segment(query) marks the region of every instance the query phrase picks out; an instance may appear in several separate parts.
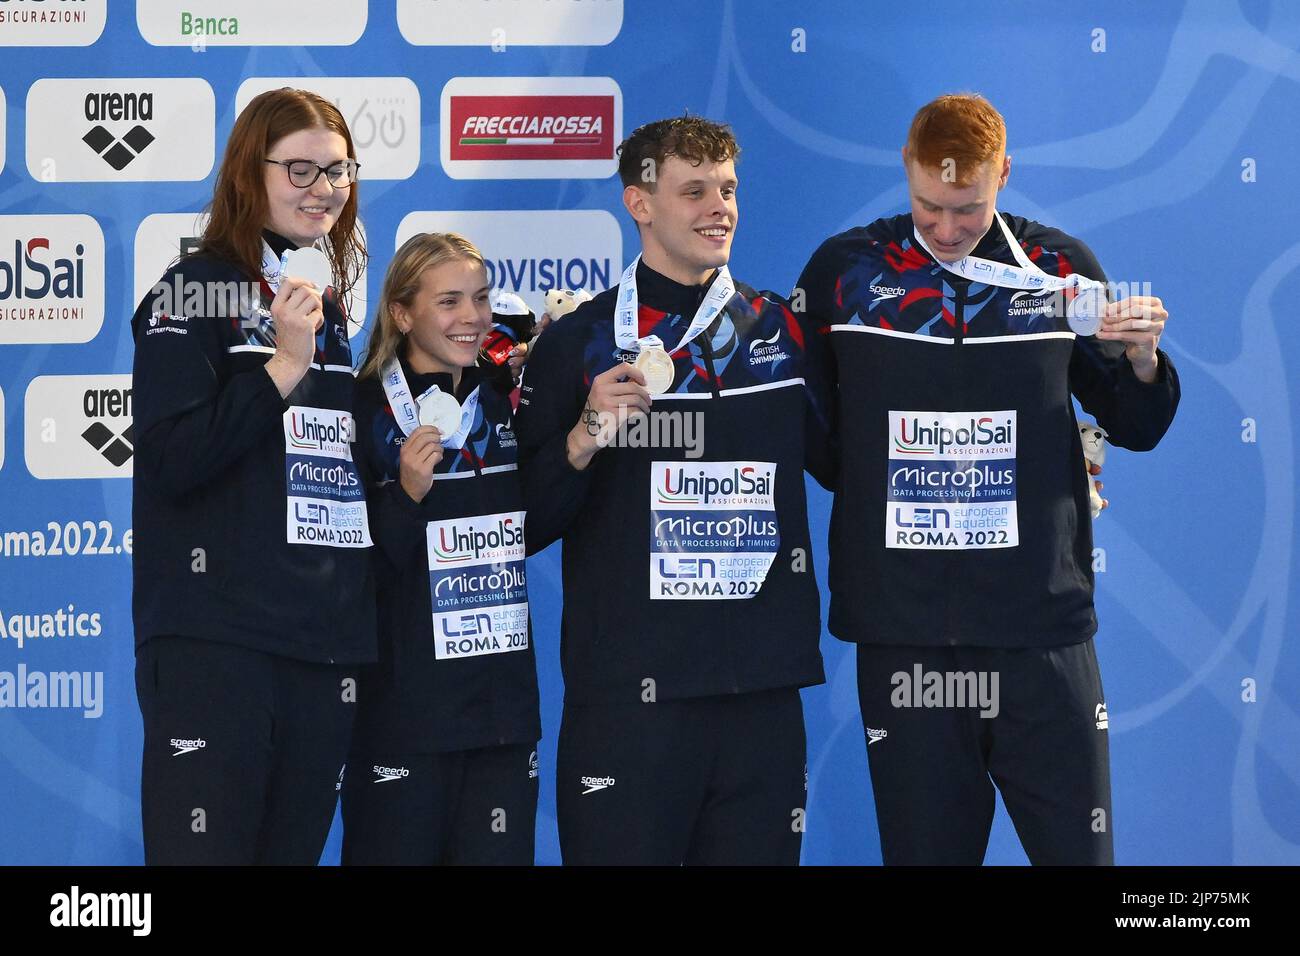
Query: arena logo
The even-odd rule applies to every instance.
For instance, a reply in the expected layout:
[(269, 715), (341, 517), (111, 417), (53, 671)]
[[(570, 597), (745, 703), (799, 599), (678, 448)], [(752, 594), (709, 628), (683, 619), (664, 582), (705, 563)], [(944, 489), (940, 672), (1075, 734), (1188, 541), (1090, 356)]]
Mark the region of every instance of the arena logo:
[[(137, 122), (119, 139), (97, 122), (82, 137), (83, 142), (113, 168), (120, 171), (128, 165), (156, 139), (145, 125)], [(85, 119), (94, 122), (101, 119), (119, 121), (153, 121), (153, 95), (147, 92), (140, 94), (129, 92), (125, 94), (117, 93), (88, 93), (85, 99)]]
[(616, 146), (622, 139), (622, 94), (616, 82), (609, 77), (455, 77), (444, 86), (441, 97), (441, 161), (448, 176), (461, 179), (605, 178), (617, 172)]
[(210, 46), (282, 46), (290, 36), (294, 46), (337, 46), (354, 44), (364, 32), (368, 18), (367, 0), (332, 0), (326, 15), (304, 16), (300, 7), (293, 4), (273, 4), (258, 0), (187, 0), (182, 5), (170, 0), (136, 0), (136, 24), (142, 37), (153, 46), (187, 46), (199, 52)]
[(414, 83), (406, 77), (256, 77), (243, 81), (236, 95), (236, 111), (241, 112), (255, 96), (263, 92), (288, 86), (306, 89), (319, 94), (337, 107), (347, 122), (361, 167), (360, 175), (363, 180), (405, 180), (417, 172), (420, 156), (420, 93)]
[(96, 42), (103, 33), (107, 17), (107, 0), (0, 0), (0, 46), (44, 47), (53, 46), (88, 46)]
[(538, 211), (534, 210), (486, 211), (419, 211), (408, 214), (398, 226), (396, 239), (398, 246), (415, 233), (451, 231), (470, 236), (487, 257), (488, 276), (491, 287), (519, 294), (538, 317), (546, 311), (545, 294), (553, 288), (582, 289), (594, 294), (617, 282), (622, 266), (622, 239), (618, 221), (605, 210)]
[(28, 386), (25, 397), (25, 454), (28, 470), (38, 479), (95, 478), (131, 477), (134, 446), (132, 384), (131, 375), (53, 375), (36, 377)]
[(131, 79), (44, 79), (34, 82), (27, 95), (27, 166), (33, 178), (42, 182), (149, 181), (194, 181), (206, 178), (212, 169), (215, 153), (215, 100), (211, 86), (201, 78)]
[(104, 321), (104, 236), (97, 221), (87, 215), (56, 215), (48, 216), (0, 216), (0, 278), (0, 344), (86, 343), (96, 337)]
[(404, 38), (413, 45), (484, 46), (503, 52), (513, 46), (583, 46), (606, 45), (617, 37), (623, 23), (623, 0), (489, 0), (397, 0), (396, 10), (398, 27)]

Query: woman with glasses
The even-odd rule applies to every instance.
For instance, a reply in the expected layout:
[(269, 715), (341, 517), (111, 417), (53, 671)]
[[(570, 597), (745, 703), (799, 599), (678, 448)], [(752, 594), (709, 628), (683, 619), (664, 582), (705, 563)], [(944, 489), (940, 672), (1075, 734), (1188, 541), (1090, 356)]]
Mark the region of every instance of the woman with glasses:
[[(146, 863), (315, 864), (328, 834), (351, 733), (357, 665), (375, 658), (375, 613), (365, 497), (351, 451), (354, 382), (345, 303), (366, 258), (357, 222), (357, 158), (345, 120), (332, 104), (311, 92), (283, 89), (260, 94), (239, 116), (229, 137), (198, 251), (175, 262), (135, 312), (134, 612), (137, 692), (144, 723), (142, 806)], [(288, 253), (312, 245), (324, 253), (332, 279), (310, 282)]]

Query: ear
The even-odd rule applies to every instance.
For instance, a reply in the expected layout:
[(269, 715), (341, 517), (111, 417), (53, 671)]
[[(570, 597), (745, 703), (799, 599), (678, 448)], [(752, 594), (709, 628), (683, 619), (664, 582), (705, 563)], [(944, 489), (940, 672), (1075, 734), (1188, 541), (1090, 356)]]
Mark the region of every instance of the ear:
[(907, 146), (905, 144), (900, 150), (904, 168), (906, 171), (909, 163), (909, 155)]
[(405, 308), (401, 303), (394, 302), (390, 304), (389, 308), (390, 316), (398, 330), (404, 335), (409, 333), (412, 323), (409, 314)]
[(1011, 159), (1010, 155), (1005, 155), (1003, 164), (998, 184), (998, 190), (1004, 188), (1009, 178), (1011, 167)]
[(650, 206), (651, 201), (648, 191), (637, 185), (627, 185), (623, 192), (623, 202), (630, 215), (639, 226), (647, 226), (651, 224), (653, 218)]

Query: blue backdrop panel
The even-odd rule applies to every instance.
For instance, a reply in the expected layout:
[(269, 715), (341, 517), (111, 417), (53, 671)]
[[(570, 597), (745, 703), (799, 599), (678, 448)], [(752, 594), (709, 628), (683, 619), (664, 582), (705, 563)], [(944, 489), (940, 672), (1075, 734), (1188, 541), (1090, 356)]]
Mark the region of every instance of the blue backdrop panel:
[[(134, 4), (112, 0), (102, 34), (90, 45), (33, 46), (57, 35), (0, 21), (3, 122), (0, 216), (91, 216), (103, 236), (102, 262), (86, 220), (54, 220), (52, 245), (84, 240), (86, 282), (102, 270), (104, 323), (87, 341), (29, 342), (16, 320), (0, 321), (0, 618), (0, 674), (71, 672), (90, 675), (79, 706), (0, 709), (0, 863), (139, 863), (139, 714), (135, 703), (129, 567), (130, 481), (121, 477), (53, 477), (68, 462), (51, 452), (48, 428), (94, 417), (108, 430), (87, 436), (79, 469), (122, 475), (130, 410), (85, 407), (85, 390), (118, 389), (121, 380), (61, 378), (129, 374), (133, 349), (127, 321), (136, 302), (137, 228), (153, 213), (194, 213), (209, 199), (216, 167), (192, 181), (122, 181), (124, 170), (87, 182), (87, 155), (48, 164), (39, 151), (93, 125), (80, 114), (51, 112), (33, 85), (46, 78), (201, 78), (212, 88), (215, 122), (200, 99), (176, 123), (210, 123), (218, 160), (248, 77), (409, 77), (421, 102), (399, 136), (396, 105), (375, 99), (349, 116), (358, 135), (418, 149), (418, 159), (362, 184), (362, 215), (370, 242), (369, 298), (373, 301), (403, 219), (411, 211), (604, 210), (616, 217), (623, 248), (605, 250), (615, 274), (637, 244), (614, 178), (452, 178), (440, 158), (442, 88), (454, 77), (607, 77), (618, 85), (624, 134), (643, 122), (688, 110), (732, 123), (741, 143), (741, 218), (732, 271), (754, 286), (788, 291), (813, 248), (827, 235), (907, 208), (899, 151), (914, 110), (941, 91), (980, 90), (1008, 119), (1013, 171), (999, 208), (1056, 225), (1086, 240), (1114, 280), (1150, 284), (1172, 313), (1164, 345), (1182, 371), (1184, 404), (1164, 444), (1147, 456), (1112, 450), (1105, 479), (1112, 507), (1096, 524), (1101, 660), (1110, 716), (1117, 860), (1126, 863), (1300, 863), (1300, 732), (1295, 557), (1297, 404), (1291, 392), (1300, 349), (1285, 333), (1300, 286), (1300, 246), (1289, 213), (1300, 205), (1294, 162), (1300, 143), (1300, 8), (1278, 2), (987, 4), (786, 3), (702, 0), (552, 0), (550, 7), (594, 18), (623, 7), (604, 45), (528, 45), (530, 25), (471, 46), (415, 46), (403, 36), (393, 5), (372, 3), (354, 43), (269, 46), (155, 46), (143, 39)], [(850, 648), (824, 635), (828, 683), (804, 692), (809, 738), (809, 799), (805, 863), (878, 863), (879, 855)], [(558, 863), (553, 768), (562, 692), (558, 665), (559, 551), (553, 547), (528, 565), (543, 698), (538, 862)], [(18, 306), (13, 275), (37, 225), (0, 217), (0, 309)], [(59, 609), (85, 633), (17, 640), (14, 618), (47, 615), (54, 630)], [(573, 258), (571, 237), (555, 231), (528, 236), (528, 259)], [(1000, 808), (988, 862), (1024, 862), (1013, 828)], [(829, 496), (809, 487), (814, 539), (825, 541)], [(1, 15), (94, 4), (10, 0)], [(194, 4), (140, 3), (144, 14), (175, 19)], [(309, 14), (350, 22), (343, 4), (321, 3)], [(35, 534), (64, 553), (33, 556)], [(246, 14), (240, 34), (252, 39), (259, 24)], [(324, 858), (337, 860), (337, 826)], [(478, 238), (493, 259), (492, 234)]]

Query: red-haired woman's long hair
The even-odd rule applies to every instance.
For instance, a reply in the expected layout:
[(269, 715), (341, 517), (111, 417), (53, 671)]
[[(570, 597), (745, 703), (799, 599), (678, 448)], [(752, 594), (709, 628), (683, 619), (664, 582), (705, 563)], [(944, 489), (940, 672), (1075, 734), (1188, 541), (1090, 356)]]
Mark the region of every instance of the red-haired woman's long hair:
[[(343, 116), (334, 105), (314, 92), (284, 87), (257, 95), (237, 118), (228, 141), (208, 211), (210, 216), (202, 237), (199, 251), (230, 261), (255, 278), (261, 276), (262, 232), (270, 215), (265, 182), (266, 160), (272, 147), (283, 138), (301, 130), (325, 128), (338, 134), (346, 141), (348, 158), (356, 159), (354, 144)], [(335, 291), (346, 313), (349, 309), (351, 292), (368, 255), (357, 227), (358, 185), (353, 183), (337, 220), (327, 237), (326, 254), (332, 261)]]

